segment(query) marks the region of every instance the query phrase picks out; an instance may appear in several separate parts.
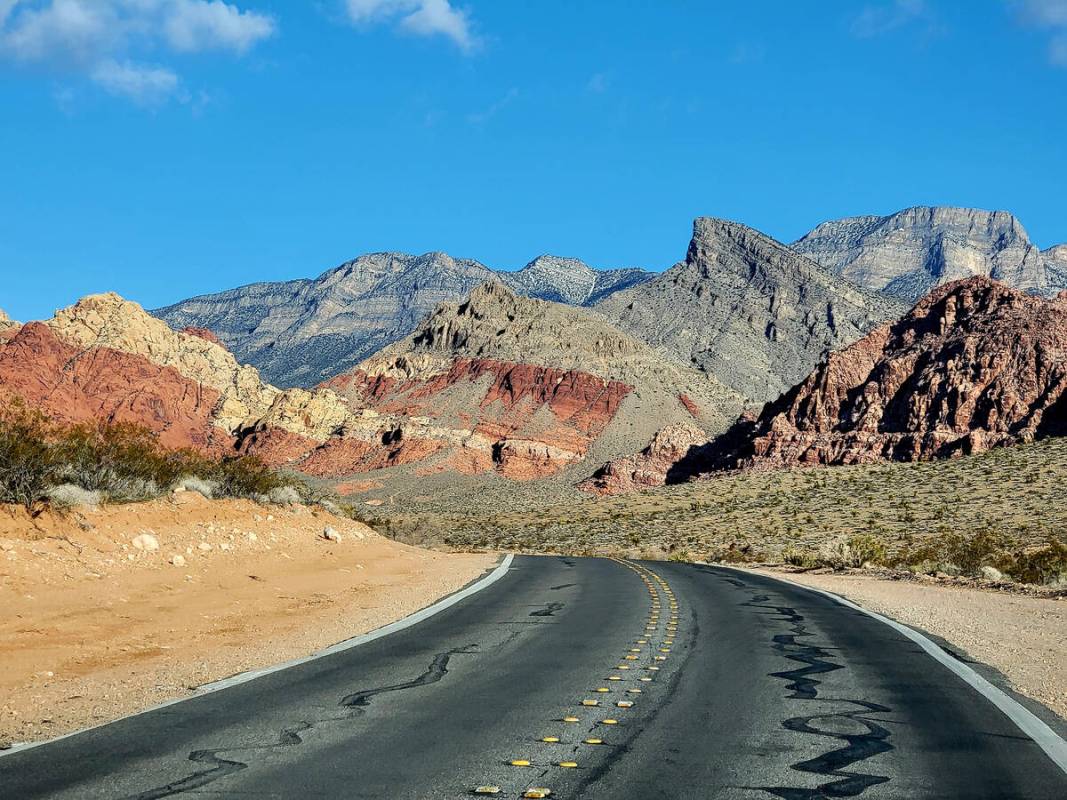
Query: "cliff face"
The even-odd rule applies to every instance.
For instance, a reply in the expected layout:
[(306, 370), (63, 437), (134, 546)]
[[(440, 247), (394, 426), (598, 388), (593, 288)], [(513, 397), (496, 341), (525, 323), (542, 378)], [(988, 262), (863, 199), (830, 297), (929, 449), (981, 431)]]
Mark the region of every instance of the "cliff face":
[(886, 460), (913, 461), (947, 457), (1067, 433), (1067, 299), (1044, 300), (979, 276), (940, 287), (921, 301), (902, 321), (882, 327), (846, 349), (833, 354), (807, 378), (779, 400), (766, 406), (756, 421), (741, 423), (733, 435), (711, 445), (693, 469), (700, 472), (712, 466), (762, 469), (803, 465), (850, 464)]
[(165, 446), (176, 448), (193, 447), (209, 450), (221, 450), (227, 447), (229, 436), (213, 424), (213, 414), (222, 397), (217, 390), (188, 379), (172, 366), (160, 366), (144, 358), (109, 348), (86, 348), (61, 340), (49, 326), (41, 323), (28, 323), (0, 351), (0, 398), (17, 397), (56, 420), (73, 423), (98, 419), (143, 424), (156, 432)]
[(685, 364), (699, 367), (751, 401), (762, 402), (772, 399), (805, 376), (829, 350), (851, 343), (880, 323), (903, 313), (903, 307), (845, 281), (817, 264), (749, 227), (722, 220), (704, 218), (696, 220), (686, 260), (645, 284), (613, 294), (595, 308), (630, 334), (651, 344)]
[(1066, 272), (1054, 249), (1043, 253), (1033, 245), (1021, 223), (1009, 212), (945, 207), (915, 207), (884, 217), (875, 216), (853, 217), (823, 223), (792, 245), (793, 249), (860, 285), (912, 303), (940, 284), (977, 275), (990, 277), (1027, 292), (1050, 296), (1067, 287)]
[(284, 386), (311, 386), (347, 370), (381, 348), (408, 335), (439, 303), (464, 299), (477, 286), (495, 277), (523, 295), (582, 305), (651, 277), (641, 269), (598, 271), (577, 260), (543, 255), (517, 272), (497, 272), (477, 262), (432, 252), (419, 256), (396, 253), (377, 253), (361, 256), (312, 280), (257, 284), (189, 299), (153, 313), (176, 329), (195, 327), (211, 330), (242, 361), (258, 367), (268, 381)]

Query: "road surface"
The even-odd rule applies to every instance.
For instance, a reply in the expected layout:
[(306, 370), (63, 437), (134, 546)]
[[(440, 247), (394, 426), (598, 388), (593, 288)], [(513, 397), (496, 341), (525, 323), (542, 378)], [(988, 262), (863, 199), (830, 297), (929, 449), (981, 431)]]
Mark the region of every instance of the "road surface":
[(900, 633), (860, 612), (790, 584), (734, 570), (684, 564), (519, 556), (502, 579), (425, 621), (367, 644), (0, 759), (0, 798), (301, 798), (463, 798), (477, 791), (511, 797), (598, 798), (998, 798), (1067, 799), (1067, 776), (1050, 758), (991, 703)]

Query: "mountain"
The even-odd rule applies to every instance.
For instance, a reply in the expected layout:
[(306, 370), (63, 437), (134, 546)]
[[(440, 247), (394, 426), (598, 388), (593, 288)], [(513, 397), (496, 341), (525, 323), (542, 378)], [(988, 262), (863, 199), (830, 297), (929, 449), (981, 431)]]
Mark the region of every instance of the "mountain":
[(1067, 288), (1067, 244), (1060, 244), (1052, 247), (1042, 253), (1045, 258), (1050, 282), (1058, 287)]
[(498, 278), (517, 293), (529, 297), (577, 306), (591, 305), (610, 294), (644, 282), (652, 278), (651, 273), (637, 268), (606, 270), (596, 270), (577, 259), (543, 255), (532, 261), (520, 270), (513, 272), (500, 272)]
[(441, 302), (462, 299), (483, 282), (497, 277), (523, 294), (580, 305), (647, 278), (650, 274), (640, 270), (596, 271), (578, 260), (542, 256), (516, 272), (496, 272), (475, 261), (453, 258), (441, 252), (415, 256), (397, 253), (376, 253), (358, 257), (314, 279), (255, 284), (219, 293), (192, 298), (152, 312), (177, 330), (194, 327), (211, 330), (241, 360), (257, 367), (268, 381), (285, 386), (311, 386), (343, 372), (386, 345), (404, 337)]
[(131, 422), (149, 427), (165, 446), (198, 448), (221, 453), (236, 449), (245, 430), (271, 428), (287, 432), (314, 447), (343, 430), (357, 430), (359, 422), (337, 395), (329, 391), (281, 390), (263, 382), (254, 368), (242, 365), (223, 347), (199, 335), (174, 331), (136, 305), (112, 293), (86, 297), (47, 321), (24, 324), (7, 340), (0, 339), (0, 399), (18, 398), (56, 420), (73, 423), (94, 420)]
[(761, 402), (774, 398), (803, 378), (828, 351), (853, 342), (875, 326), (904, 312), (903, 306), (842, 279), (820, 265), (759, 232), (738, 223), (709, 218), (697, 218), (686, 260), (647, 282), (616, 293), (596, 304), (595, 309), (627, 332), (681, 361), (707, 372), (748, 399)]
[[(461, 303), (442, 303), (412, 334), (329, 382), (328, 386), (364, 412), (405, 419), (391, 441), (415, 440), (423, 443), (427, 457), (418, 467), (422, 474), (449, 471), (471, 474), (496, 473), (512, 479), (547, 477), (588, 458), (597, 463), (637, 449), (660, 424), (686, 421), (710, 433), (724, 430), (741, 408), (741, 398), (704, 374), (662, 358), (645, 344), (620, 331), (589, 310), (522, 297), (495, 279), (477, 288)], [(272, 447), (269, 437), (260, 446)]]
[(1021, 223), (1011, 213), (949, 207), (915, 207), (887, 216), (860, 216), (825, 222), (792, 244), (793, 249), (860, 285), (912, 304), (937, 285), (976, 275), (984, 275), (1031, 293), (1050, 296), (1067, 287), (1067, 254), (1062, 247), (1043, 252), (1033, 245)]
[(900, 321), (882, 326), (851, 346), (833, 354), (808, 377), (780, 399), (766, 406), (756, 420), (741, 421), (732, 433), (715, 443), (693, 463), (730, 468), (771, 468), (810, 465), (851, 464), (885, 460), (914, 461), (948, 457), (1067, 433), (1067, 298), (1045, 300), (982, 277), (975, 277), (938, 287)]

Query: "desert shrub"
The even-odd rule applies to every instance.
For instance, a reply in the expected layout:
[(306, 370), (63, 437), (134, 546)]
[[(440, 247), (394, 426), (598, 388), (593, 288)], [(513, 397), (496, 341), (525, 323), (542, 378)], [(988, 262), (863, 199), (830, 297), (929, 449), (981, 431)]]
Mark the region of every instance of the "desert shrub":
[(939, 571), (954, 575), (979, 575), (982, 566), (998, 566), (1011, 542), (1009, 537), (987, 528), (969, 536), (964, 534), (944, 532), (913, 547), (904, 548), (890, 561), (895, 565), (905, 567), (913, 571), (928, 573)]
[(270, 490), (267, 494), (270, 502), (279, 505), (292, 505), (302, 502), (302, 498), (301, 494), (296, 487), (290, 485), (288, 486), (279, 486)]
[(884, 564), (887, 560), (887, 550), (885, 545), (880, 539), (866, 534), (854, 535), (848, 540), (847, 545), (852, 555), (855, 566), (862, 566), (866, 564)]
[(209, 480), (199, 477), (191, 475), (187, 475), (178, 479), (174, 488), (179, 488), (185, 491), (197, 492), (206, 498), (212, 499), (217, 489), (217, 485)]
[(60, 482), (62, 459), (54, 441), (54, 426), (42, 413), (28, 408), (21, 402), (15, 401), (0, 407), (0, 502), (19, 504), (32, 514), (40, 512), (46, 499), (48, 488)]
[(243, 455), (242, 456), (224, 458), (216, 465), (212, 475), (218, 486), (216, 497), (268, 498), (272, 491), (289, 483), (256, 456)]
[(87, 490), (74, 484), (61, 484), (50, 488), (45, 492), (49, 505), (55, 508), (70, 508), (78, 506), (85, 506), (94, 507), (102, 504), (103, 498), (100, 492)]
[(186, 462), (199, 459), (194, 454), (184, 451), (171, 451), (162, 447), (153, 433), (145, 427), (129, 423), (90, 422), (70, 427), (56, 437), (64, 463), (64, 475), (68, 481), (91, 491), (97, 491), (116, 501), (149, 500), (171, 486), (192, 466)]
[(1002, 558), (997, 567), (1019, 582), (1060, 586), (1067, 583), (1067, 544), (1052, 538), (1046, 546), (1038, 548), (1020, 549)]
[(815, 568), (820, 564), (816, 553), (810, 550), (802, 550), (798, 548), (788, 547), (782, 551), (782, 561), (787, 564), (807, 569)]

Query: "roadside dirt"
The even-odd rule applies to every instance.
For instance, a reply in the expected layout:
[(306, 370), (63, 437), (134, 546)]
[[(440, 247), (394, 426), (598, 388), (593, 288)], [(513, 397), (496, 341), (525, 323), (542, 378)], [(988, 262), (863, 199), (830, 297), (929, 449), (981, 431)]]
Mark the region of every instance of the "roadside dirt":
[(1062, 718), (1067, 719), (1067, 665), (1063, 659), (1067, 649), (1067, 602), (1061, 598), (1032, 597), (949, 585), (936, 585), (890, 580), (859, 574), (814, 574), (756, 568), (755, 571), (839, 594), (867, 608), (938, 636), (976, 660), (994, 667), (1006, 676), (1016, 690), (1054, 710)]
[[(190, 491), (163, 500), (31, 519), (20, 509), (0, 506), (0, 702), (0, 745), (45, 739), (190, 694), (196, 686), (246, 670), (296, 658), (408, 615), (477, 578), (497, 560), (493, 555), (454, 555), (421, 550), (385, 539), (359, 523), (304, 507), (263, 507), (247, 501), (210, 501)], [(159, 550), (137, 548), (133, 539), (146, 532), (158, 541)], [(329, 541), (322, 535), (328, 526), (340, 534), (340, 541)]]

